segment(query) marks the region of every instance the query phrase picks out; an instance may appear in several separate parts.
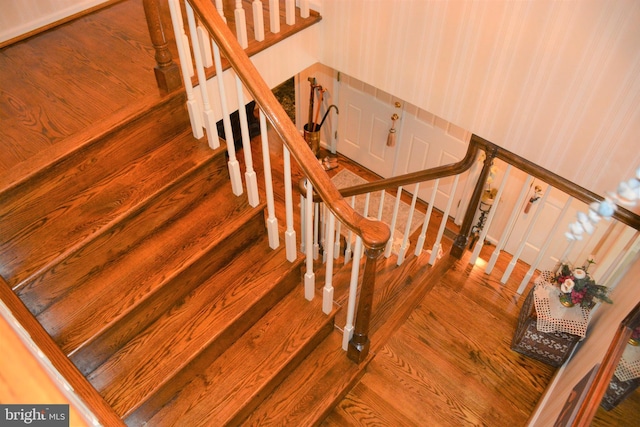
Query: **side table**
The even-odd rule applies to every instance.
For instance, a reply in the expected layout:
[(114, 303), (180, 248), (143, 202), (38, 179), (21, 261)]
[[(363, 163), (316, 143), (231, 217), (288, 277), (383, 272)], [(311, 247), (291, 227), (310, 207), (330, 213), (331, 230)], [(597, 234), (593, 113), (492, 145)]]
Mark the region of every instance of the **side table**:
[(537, 315), (534, 303), (534, 294), (537, 284), (530, 291), (526, 298), (520, 313), (516, 330), (511, 345), (511, 349), (517, 352), (552, 366), (557, 367), (561, 366), (567, 359), (577, 344), (584, 337), (564, 332), (542, 332), (537, 329)]

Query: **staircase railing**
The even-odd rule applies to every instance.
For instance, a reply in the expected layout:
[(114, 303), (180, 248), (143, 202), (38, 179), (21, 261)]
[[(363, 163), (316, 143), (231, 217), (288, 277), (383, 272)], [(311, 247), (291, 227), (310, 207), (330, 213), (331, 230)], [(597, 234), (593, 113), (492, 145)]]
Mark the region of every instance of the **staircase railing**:
[[(506, 267), (500, 280), (504, 284), (508, 281), (521, 255), (532, 228), (544, 210), (546, 197), (553, 189), (564, 193), (564, 208), (553, 223), (547, 223), (545, 241), (520, 283), (516, 293), (522, 294), (547, 254), (551, 242), (561, 240), (566, 241), (566, 246), (556, 261), (580, 262), (584, 259), (568, 260), (577, 241), (588, 236), (575, 235), (560, 226), (568, 221), (565, 216), (575, 199), (582, 203), (583, 215), (592, 215), (593, 204), (603, 202), (604, 198), (476, 135), (472, 135), (465, 158), (456, 163), (340, 189), (343, 198), (368, 195), (381, 191), (381, 205), (386, 191), (397, 190), (397, 201), (406, 186), (414, 185), (411, 209), (415, 207), (419, 184), (435, 180), (420, 235), (415, 246), (415, 256), (421, 255), (425, 242), (425, 233), (429, 223), (439, 179), (454, 176), (454, 186), (432, 247), (429, 262), (433, 264), (441, 247), (441, 240), (447, 223), (456, 183), (462, 173), (472, 168), (480, 152), (484, 152), (484, 158), (459, 230), (452, 244), (450, 253), (459, 260), (467, 248), (473, 251), (468, 262), (475, 265), (495, 214), (509, 213), (509, 220), (489, 259), (484, 264), (486, 274), (491, 274), (513, 228), (514, 219), (526, 204), (533, 178), (538, 179), (546, 185), (543, 195), (531, 212), (532, 217), (525, 233)], [(586, 253), (585, 258), (597, 251), (602, 259), (595, 268), (598, 280), (605, 284), (612, 277), (616, 267), (626, 253), (640, 237), (640, 216), (618, 205), (610, 217), (615, 220), (607, 224), (607, 231), (616, 230), (616, 232), (606, 232), (593, 243), (585, 244), (581, 251)], [(310, 232), (320, 242), (313, 242), (314, 248), (319, 246), (327, 250), (325, 259), (328, 285), (324, 293), (331, 292), (332, 257), (338, 259), (339, 244), (332, 247), (339, 237), (340, 231), (333, 235), (336, 227), (330, 223), (319, 225)], [(492, 207), (488, 211), (485, 206), (482, 227), (474, 229), (493, 166), (496, 159), (505, 163), (506, 169)], [(511, 212), (502, 211), (498, 203), (508, 182), (510, 173), (515, 168), (527, 176)], [(402, 264), (408, 246), (409, 228), (406, 227), (403, 240), (397, 254), (397, 265)], [(350, 246), (350, 240), (348, 236), (343, 255), (346, 264), (353, 253), (358, 254)], [(390, 228), (393, 239), (397, 208), (396, 204)], [(391, 238), (385, 251), (385, 256), (390, 257)], [(307, 210), (306, 225), (313, 220)], [(365, 202), (364, 211), (369, 211), (368, 202)], [(317, 258), (317, 249), (310, 252)], [(585, 221), (584, 216), (576, 222)], [(314, 202), (320, 202), (319, 198), (314, 198)]]
[[(368, 352), (368, 318), (370, 311), (369, 295), (373, 295), (377, 259), (386, 245), (389, 235), (388, 227), (380, 221), (365, 218), (354, 210), (342, 197), (294, 125), (261, 76), (224, 20), (220, 10), (209, 0), (189, 0), (182, 4), (177, 0), (169, 0), (176, 40), (189, 40), (191, 44), (177, 43), (194, 135), (199, 138), (206, 135), (212, 149), (219, 146), (214, 105), (219, 106), (226, 135), (233, 135), (228, 112), (235, 110), (234, 105), (228, 105), (227, 91), (236, 93), (242, 136), (245, 172), (244, 176), (250, 205), (257, 205), (258, 192), (247, 126), (247, 119), (244, 105), (250, 100), (244, 99), (246, 90), (258, 106), (262, 137), (267, 205), (267, 226), (271, 247), (275, 249), (279, 244), (277, 220), (273, 211), (273, 195), (266, 124), (267, 119), (275, 132), (283, 140), (286, 217), (285, 243), (287, 256), (290, 261), (297, 259), (296, 236), (293, 226), (293, 205), (291, 187), (291, 155), (306, 178), (308, 191), (315, 191), (330, 211), (349, 229), (359, 237), (367, 255), (362, 283), (359, 313), (348, 354), (355, 361), (365, 360)], [(229, 170), (233, 193), (240, 196), (244, 190), (240, 166), (233, 143), (227, 143)], [(210, 99), (206, 59), (210, 45), (216, 74), (218, 98)], [(313, 299), (315, 291), (315, 276), (305, 274), (305, 298)], [(192, 86), (190, 65), (192, 56), (197, 84)], [(223, 55), (233, 72), (223, 72), (221, 65)], [(181, 9), (185, 10), (187, 25), (183, 25)], [(200, 94), (201, 102), (196, 102), (194, 94)]]

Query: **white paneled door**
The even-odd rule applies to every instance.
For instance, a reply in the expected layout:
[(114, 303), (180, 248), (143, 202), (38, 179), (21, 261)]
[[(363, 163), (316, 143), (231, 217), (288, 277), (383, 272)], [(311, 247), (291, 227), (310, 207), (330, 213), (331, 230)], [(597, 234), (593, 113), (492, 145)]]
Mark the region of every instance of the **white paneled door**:
[[(418, 110), (414, 112), (406, 111), (403, 115), (401, 134), (398, 144), (398, 157), (395, 175), (399, 175), (454, 163), (462, 159), (467, 151), (470, 137), (470, 133), (453, 126), (428, 113)], [(455, 217), (466, 185), (467, 174), (463, 174), (460, 178), (455, 195), (451, 194), (453, 177), (441, 179), (438, 185), (434, 207), (443, 211), (450, 197), (455, 197), (450, 215)], [(424, 201), (430, 200), (433, 187), (431, 183), (421, 185), (419, 196)]]
[(364, 89), (362, 85), (351, 85), (346, 82), (341, 82), (340, 88), (339, 105), (338, 140), (337, 151), (385, 178), (392, 176), (396, 153), (395, 147), (387, 147), (387, 139), (392, 123), (391, 116), (398, 110), (389, 99), (379, 99), (371, 93), (359, 89)]

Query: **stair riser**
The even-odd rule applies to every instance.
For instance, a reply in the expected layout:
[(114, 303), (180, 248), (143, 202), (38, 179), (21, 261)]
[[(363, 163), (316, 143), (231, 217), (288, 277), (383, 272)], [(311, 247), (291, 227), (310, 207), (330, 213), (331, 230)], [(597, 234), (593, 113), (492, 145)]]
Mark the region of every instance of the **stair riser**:
[(230, 346), (237, 340), (270, 309), (288, 293), (292, 291), (295, 287), (300, 285), (300, 274), (299, 263), (296, 263), (287, 275), (267, 294), (255, 305), (246, 311), (243, 316), (230, 325), (205, 349), (194, 359), (179, 372), (159, 388), (144, 401), (122, 416), (128, 425), (139, 425), (149, 419), (167, 403), (172, 400), (179, 391), (196, 376), (205, 369)]
[(88, 375), (124, 345), (160, 317), (165, 311), (169, 309), (216, 271), (233, 260), (237, 253), (253, 241), (264, 232), (264, 221), (262, 211), (257, 210), (251, 220), (246, 223), (238, 230), (222, 241), (185, 270), (181, 272), (141, 304), (81, 348), (73, 352), (70, 357), (73, 362), (84, 375)]
[(273, 377), (265, 387), (249, 401), (244, 404), (233, 418), (228, 424), (234, 426), (242, 425), (244, 421), (281, 382), (292, 372), (296, 369), (305, 358), (334, 330), (333, 317), (322, 328), (317, 330), (317, 332), (296, 355), (277, 375)]
[[(147, 172), (141, 177), (134, 179), (125, 177), (129, 170), (120, 168), (125, 164), (136, 162), (139, 169), (144, 170), (145, 160), (153, 150), (164, 145), (179, 133), (175, 119), (180, 125), (183, 107), (170, 102), (145, 114), (122, 128), (90, 143), (86, 149), (71, 155), (44, 174), (39, 175), (17, 188), (2, 194), (3, 204), (0, 208), (0, 249), (1, 273), (16, 291), (24, 282), (69, 253), (75, 247), (96, 235), (104, 226), (140, 203), (146, 191), (157, 185), (146, 177), (155, 177)], [(148, 181), (148, 187), (134, 185), (140, 179), (141, 183)], [(109, 186), (113, 181), (118, 187)]]

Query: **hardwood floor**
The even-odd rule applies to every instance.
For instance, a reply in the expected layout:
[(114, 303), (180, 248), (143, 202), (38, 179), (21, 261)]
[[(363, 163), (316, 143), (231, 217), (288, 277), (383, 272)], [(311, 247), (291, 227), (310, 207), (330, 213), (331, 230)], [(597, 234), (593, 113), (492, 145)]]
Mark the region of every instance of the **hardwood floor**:
[[(376, 304), (393, 304), (394, 318), (373, 318), (372, 351), (375, 355), (362, 379), (326, 418), (324, 425), (462, 425), (515, 426), (524, 424), (552, 375), (552, 368), (510, 351), (509, 344), (523, 298), (518, 298), (514, 291), (524, 274), (522, 268), (516, 269), (511, 282), (503, 286), (497, 281), (505, 265), (498, 264), (492, 276), (487, 276), (466, 260), (454, 261), (445, 256), (434, 268), (427, 266), (423, 259), (409, 256), (403, 268), (396, 267), (393, 257), (383, 263)], [(140, 110), (162, 98), (155, 85), (153, 74), (154, 59), (145, 24), (141, 0), (127, 0), (38, 36), (0, 50), (0, 129), (0, 187), (13, 185), (16, 180), (83, 143), (86, 132), (100, 132), (112, 126), (115, 117)], [(609, 413), (599, 413), (596, 425), (627, 425), (638, 405), (628, 413), (617, 409)], [(271, 135), (272, 160), (276, 168), (281, 160), (281, 144)], [(371, 173), (345, 159), (340, 159), (340, 167), (348, 167), (363, 177)], [(404, 282), (391, 282), (400, 270), (408, 279)], [(392, 291), (395, 297), (383, 299), (381, 295)], [(280, 181), (277, 196), (282, 201), (282, 185)]]

